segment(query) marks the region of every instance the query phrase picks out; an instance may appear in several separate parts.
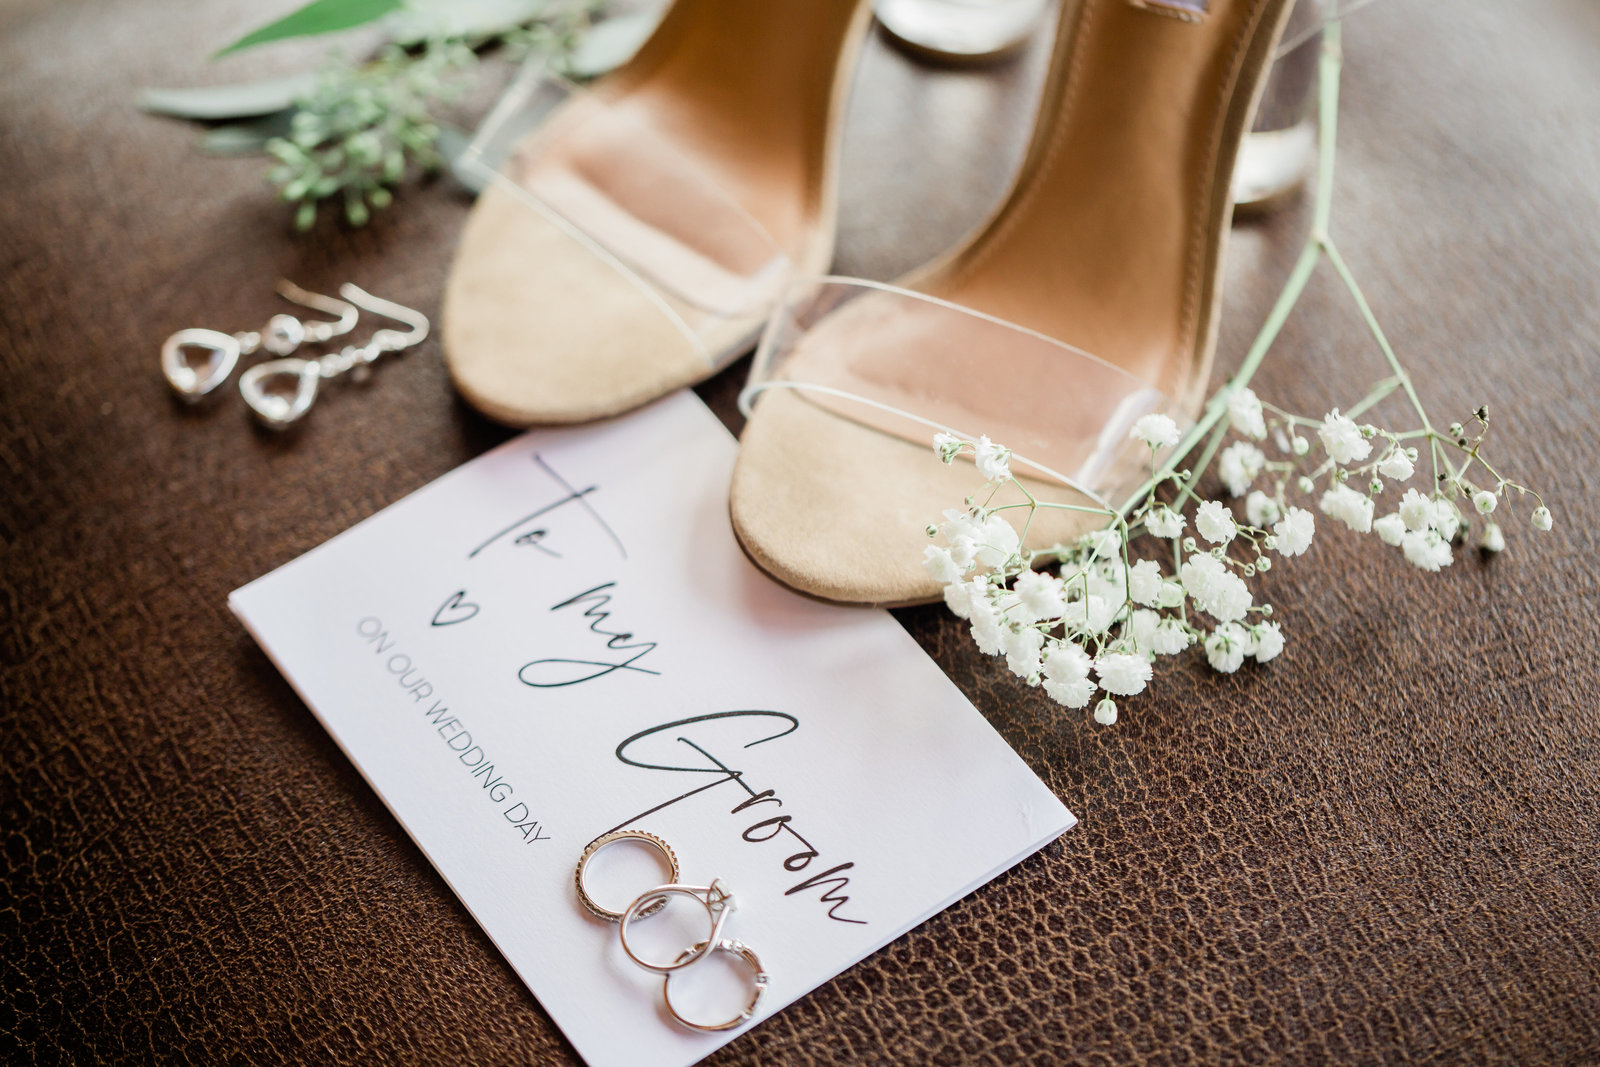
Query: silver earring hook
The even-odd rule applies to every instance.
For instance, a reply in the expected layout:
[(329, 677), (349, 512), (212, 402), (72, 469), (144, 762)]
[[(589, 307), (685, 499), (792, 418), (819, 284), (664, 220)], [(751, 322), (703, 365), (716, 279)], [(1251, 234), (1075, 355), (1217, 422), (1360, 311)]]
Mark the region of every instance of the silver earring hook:
[(374, 296), (352, 283), (344, 283), (340, 288), (340, 294), (361, 309), (405, 324), (409, 329), (404, 333), (390, 329), (380, 329), (373, 334), (366, 347), (380, 349), (384, 352), (396, 352), (419, 344), (429, 335), (430, 323), (426, 316), (411, 308)]
[(370, 371), (370, 365), (381, 356), (413, 347), (428, 337), (430, 326), (428, 318), (415, 310), (375, 296), (348, 282), (340, 287), (340, 295), (360, 309), (407, 325), (406, 331), (380, 327), (363, 345), (352, 345), (314, 360), (280, 359), (252, 367), (240, 379), (240, 392), (258, 419), (270, 429), (286, 429), (305, 415), (317, 397), (320, 381), (355, 371), (354, 378), (364, 378)]
[(286, 279), (280, 279), (274, 287), (281, 297), (297, 305), (337, 316), (335, 321), (304, 320), (288, 314), (275, 314), (261, 332), (235, 335), (241, 341), (241, 354), (247, 355), (259, 348), (279, 357), (289, 355), (304, 343), (324, 343), (353, 329), (357, 322), (359, 313), (356, 307), (347, 301), (305, 290)]
[(357, 323), (359, 315), (357, 307), (351, 302), (305, 290), (287, 279), (280, 279), (275, 287), (280, 296), (293, 303), (337, 317), (334, 322), (306, 321), (301, 323), (306, 341), (321, 343), (351, 331)]

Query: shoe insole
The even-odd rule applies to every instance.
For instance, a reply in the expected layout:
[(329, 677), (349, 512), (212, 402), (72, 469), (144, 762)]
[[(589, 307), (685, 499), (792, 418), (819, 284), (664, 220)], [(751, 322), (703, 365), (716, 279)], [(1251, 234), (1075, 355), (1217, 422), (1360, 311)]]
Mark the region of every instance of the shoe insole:
[(561, 108), (517, 149), (506, 172), (509, 183), (493, 186), (480, 198), (461, 240), (445, 299), (444, 336), (452, 374), (465, 398), (491, 417), (516, 425), (583, 420), (615, 414), (707, 375), (753, 340), (788, 269), (825, 270), (833, 243), (835, 116), (866, 16), (862, 0), (679, 0), (628, 66)]

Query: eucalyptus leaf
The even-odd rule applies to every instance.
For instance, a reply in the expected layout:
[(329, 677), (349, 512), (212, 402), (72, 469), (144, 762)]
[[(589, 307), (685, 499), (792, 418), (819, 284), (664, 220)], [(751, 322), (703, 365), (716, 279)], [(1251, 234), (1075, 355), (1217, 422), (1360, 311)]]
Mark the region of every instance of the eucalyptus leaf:
[(315, 73), (302, 73), (262, 81), (209, 87), (143, 90), (137, 98), (137, 105), (146, 112), (199, 121), (217, 121), (273, 114), (292, 107), (297, 98), (309, 92), (316, 84)]
[(400, 8), (385, 18), (385, 27), (396, 41), (404, 45), (415, 45), (428, 39), (451, 38), (471, 39), (493, 37), (529, 22), (543, 13), (550, 5), (548, 0), (403, 0)]
[(265, 154), (267, 142), (273, 138), (286, 136), (291, 128), (294, 109), (290, 108), (251, 121), (220, 126), (206, 132), (200, 142), (202, 150), (210, 155), (227, 156)]
[(216, 58), (269, 42), (341, 31), (370, 23), (401, 8), (403, 0), (312, 0), (306, 4), (280, 19), (255, 30), (217, 52), (212, 58)]

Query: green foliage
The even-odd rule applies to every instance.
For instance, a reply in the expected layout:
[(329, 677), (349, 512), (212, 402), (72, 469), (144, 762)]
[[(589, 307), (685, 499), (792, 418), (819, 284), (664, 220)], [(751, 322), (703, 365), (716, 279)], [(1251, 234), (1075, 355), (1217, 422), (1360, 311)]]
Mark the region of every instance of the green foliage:
[(284, 200), (296, 205), (295, 228), (306, 231), (314, 222), (320, 200), (342, 197), (345, 218), (353, 226), (365, 225), (373, 211), (387, 207), (393, 200), (392, 188), (414, 167), (432, 171), (443, 162), (436, 148), (440, 128), (430, 112), (430, 104), (450, 95), (458, 87), (450, 76), (475, 61), (471, 50), (459, 42), (437, 42), (415, 56), (396, 46), (387, 46), (375, 61), (359, 67), (329, 66), (309, 95), (301, 99), (288, 136), (270, 139), (265, 148), (277, 162), (268, 175)]
[(262, 80), (229, 85), (214, 85), (173, 89), (158, 88), (142, 90), (136, 99), (136, 105), (146, 112), (202, 122), (224, 121), (274, 115), (292, 108), (295, 99), (311, 90), (315, 81), (314, 73), (296, 73)]
[(592, 19), (604, 6), (606, 0), (567, 0), (567, 2), (550, 4), (542, 18), (511, 28), (500, 34), (499, 38), (513, 57), (540, 54), (551, 56), (556, 64), (560, 65), (575, 52), (589, 31)]
[[(604, 0), (551, 0), (533, 21), (504, 28), (482, 39), (431, 38), (418, 50), (388, 44), (374, 61), (353, 68), (333, 59), (309, 93), (297, 99), (289, 134), (266, 141), (265, 150), (276, 160), (268, 175), (284, 200), (295, 205), (294, 226), (303, 232), (314, 224), (320, 201), (339, 198), (348, 224), (359, 227), (392, 202), (394, 187), (415, 170), (432, 171), (445, 162), (439, 150), (441, 127), (431, 108), (460, 89), (459, 74), (476, 62), (476, 48), (502, 44), (514, 59), (532, 52), (545, 55), (559, 69), (582, 40), (593, 15)], [(327, 0), (322, 0), (244, 39), (249, 43), (314, 8), (339, 6)], [(378, 12), (378, 0), (363, 0), (377, 16), (402, 5), (398, 0)], [(347, 13), (358, 5), (355, 0), (345, 0)]]
[(217, 52), (213, 59), (265, 43), (292, 38), (325, 34), (345, 30), (372, 22), (401, 8), (403, 0), (311, 0), (311, 2), (280, 19), (255, 30)]

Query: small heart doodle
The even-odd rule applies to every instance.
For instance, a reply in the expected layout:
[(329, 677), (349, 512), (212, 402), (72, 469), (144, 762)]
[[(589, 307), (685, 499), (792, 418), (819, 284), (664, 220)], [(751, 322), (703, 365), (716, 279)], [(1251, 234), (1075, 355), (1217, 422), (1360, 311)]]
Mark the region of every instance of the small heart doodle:
[(437, 627), (452, 625), (466, 621), (477, 615), (480, 609), (479, 605), (463, 600), (467, 592), (463, 589), (454, 593), (441, 605), (432, 618), (431, 625)]

